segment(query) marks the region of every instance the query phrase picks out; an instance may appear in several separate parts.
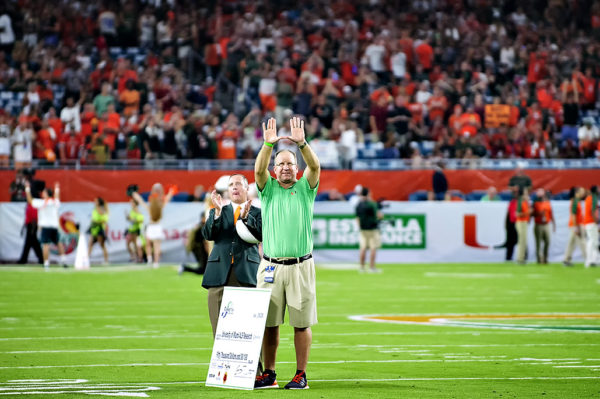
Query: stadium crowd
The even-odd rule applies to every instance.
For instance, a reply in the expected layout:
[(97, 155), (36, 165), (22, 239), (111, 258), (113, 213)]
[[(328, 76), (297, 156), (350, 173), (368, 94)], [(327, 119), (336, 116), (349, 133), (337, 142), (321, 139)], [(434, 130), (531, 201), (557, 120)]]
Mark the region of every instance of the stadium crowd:
[(596, 157), (600, 152), (600, 132), (597, 125), (600, 66), (600, 4), (589, 0), (535, 0), (525, 9), (515, 0), (445, 0), (387, 1), (324, 0), (299, 3), (287, 1), (222, 1), (209, 5), (204, 1), (148, 0), (64, 1), (12, 0), (0, 3), (0, 168), (13, 159), (16, 167), (27, 166), (32, 158), (102, 163), (109, 159), (172, 159), (187, 158), (254, 159), (262, 143), (261, 120), (274, 114), (282, 131), (288, 132), (290, 115), (303, 115), (307, 121), (307, 135), (321, 159), (339, 159), (346, 168), (357, 157), (392, 158), (558, 158)]

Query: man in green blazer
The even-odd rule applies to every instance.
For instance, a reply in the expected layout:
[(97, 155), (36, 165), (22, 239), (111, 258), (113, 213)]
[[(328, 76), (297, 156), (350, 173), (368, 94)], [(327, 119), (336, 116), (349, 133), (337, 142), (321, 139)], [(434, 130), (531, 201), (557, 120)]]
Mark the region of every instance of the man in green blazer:
[(209, 255), (203, 279), (202, 286), (208, 289), (208, 309), (214, 337), (216, 333), (218, 318), (225, 286), (256, 287), (257, 270), (261, 260), (258, 250), (258, 242), (262, 241), (262, 224), (260, 208), (252, 206), (247, 199), (248, 193), (248, 182), (246, 177), (240, 174), (234, 174), (229, 178), (228, 192), (231, 203), (226, 205), (224, 201), (216, 191), (212, 192), (211, 197), (214, 207), (210, 212), (205, 224), (202, 229), (202, 234), (206, 240), (214, 241), (214, 247)]

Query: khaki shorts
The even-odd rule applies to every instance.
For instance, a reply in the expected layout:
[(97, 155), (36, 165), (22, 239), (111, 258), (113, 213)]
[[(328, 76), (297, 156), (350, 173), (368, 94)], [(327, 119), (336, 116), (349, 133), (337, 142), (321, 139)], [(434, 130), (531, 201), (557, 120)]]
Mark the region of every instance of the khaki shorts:
[(379, 230), (375, 229), (376, 230), (360, 230), (360, 238), (359, 243), (360, 249), (364, 249), (368, 248), (372, 250), (377, 249), (381, 247), (381, 243), (380, 234)]
[[(257, 274), (257, 288), (271, 288), (270, 303), (266, 323), (266, 327), (274, 327), (283, 324), (287, 304), (290, 325), (299, 328), (306, 328), (317, 323), (316, 292), (315, 272), (314, 259), (312, 258), (298, 264), (290, 265), (271, 264), (264, 258), (260, 263)], [(273, 284), (265, 282), (265, 267), (269, 265), (275, 265)]]

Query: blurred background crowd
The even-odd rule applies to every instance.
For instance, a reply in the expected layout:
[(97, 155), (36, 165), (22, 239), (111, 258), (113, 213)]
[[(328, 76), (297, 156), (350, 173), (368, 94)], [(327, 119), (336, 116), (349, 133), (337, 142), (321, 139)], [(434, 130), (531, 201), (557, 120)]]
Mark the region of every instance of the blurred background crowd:
[(321, 159), (348, 169), (356, 158), (412, 158), (414, 162), (447, 158), (593, 158), (600, 154), (598, 79), (600, 75), (600, 3), (589, 0), (425, 0), (415, 1), (353, 0), (293, 1), (225, 1), (129, 0), (79, 1), (5, 0), (0, 5), (0, 167), (27, 167), (35, 158), (50, 162), (103, 163), (111, 159), (253, 159), (262, 144), (261, 122), (270, 114), (277, 118), (279, 129), (286, 132), (290, 115), (304, 115), (308, 137)]

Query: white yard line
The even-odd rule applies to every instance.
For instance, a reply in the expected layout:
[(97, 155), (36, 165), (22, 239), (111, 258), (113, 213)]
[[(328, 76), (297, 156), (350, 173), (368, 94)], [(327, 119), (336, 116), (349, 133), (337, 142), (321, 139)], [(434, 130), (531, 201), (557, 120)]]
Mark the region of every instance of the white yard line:
[[(352, 382), (356, 381), (367, 382), (385, 382), (418, 381), (446, 381), (493, 380), (491, 381), (498, 380), (500, 381), (505, 380), (593, 380), (600, 379), (600, 376), (539, 376), (535, 377), (531, 376), (525, 376), (521, 377), (417, 377), (395, 378), (370, 378), (332, 379), (309, 379), (310, 382)], [(150, 382), (128, 383), (126, 385), (159, 385), (188, 385), (205, 384), (205, 381), (182, 381), (178, 382)]]
[(43, 340), (79, 340), (102, 339), (152, 339), (162, 339), (185, 338), (190, 338), (207, 337), (213, 335), (210, 333), (192, 333), (188, 334), (159, 335), (135, 335), (113, 336), (58, 336), (54, 337), (50, 336), (32, 337), (20, 337), (0, 338), (0, 341), (20, 341)]
[[(473, 359), (395, 359), (373, 360), (344, 360), (322, 361), (311, 361), (310, 364), (342, 364), (363, 363), (372, 364), (395, 363), (469, 363), (492, 362), (521, 362), (526, 359), (504, 359), (492, 358), (482, 359), (477, 358)], [(206, 362), (193, 362), (191, 363), (138, 363), (116, 364), (91, 364), (69, 365), (45, 365), (23, 366), (1, 366), (0, 369), (39, 369), (62, 368), (89, 368), (112, 367), (182, 367), (205, 366), (210, 364)], [(295, 362), (287, 361), (289, 362), (278, 362), (281, 364), (295, 364)], [(559, 361), (563, 359), (543, 359), (549, 361)], [(585, 366), (585, 367), (596, 368), (600, 366)]]
[(212, 348), (134, 348), (118, 349), (91, 349), (69, 350), (32, 350), (12, 351), (0, 352), (4, 354), (28, 354), (51, 353), (92, 353), (115, 352), (148, 352), (152, 351), (156, 352), (171, 351), (199, 351), (212, 350)]

